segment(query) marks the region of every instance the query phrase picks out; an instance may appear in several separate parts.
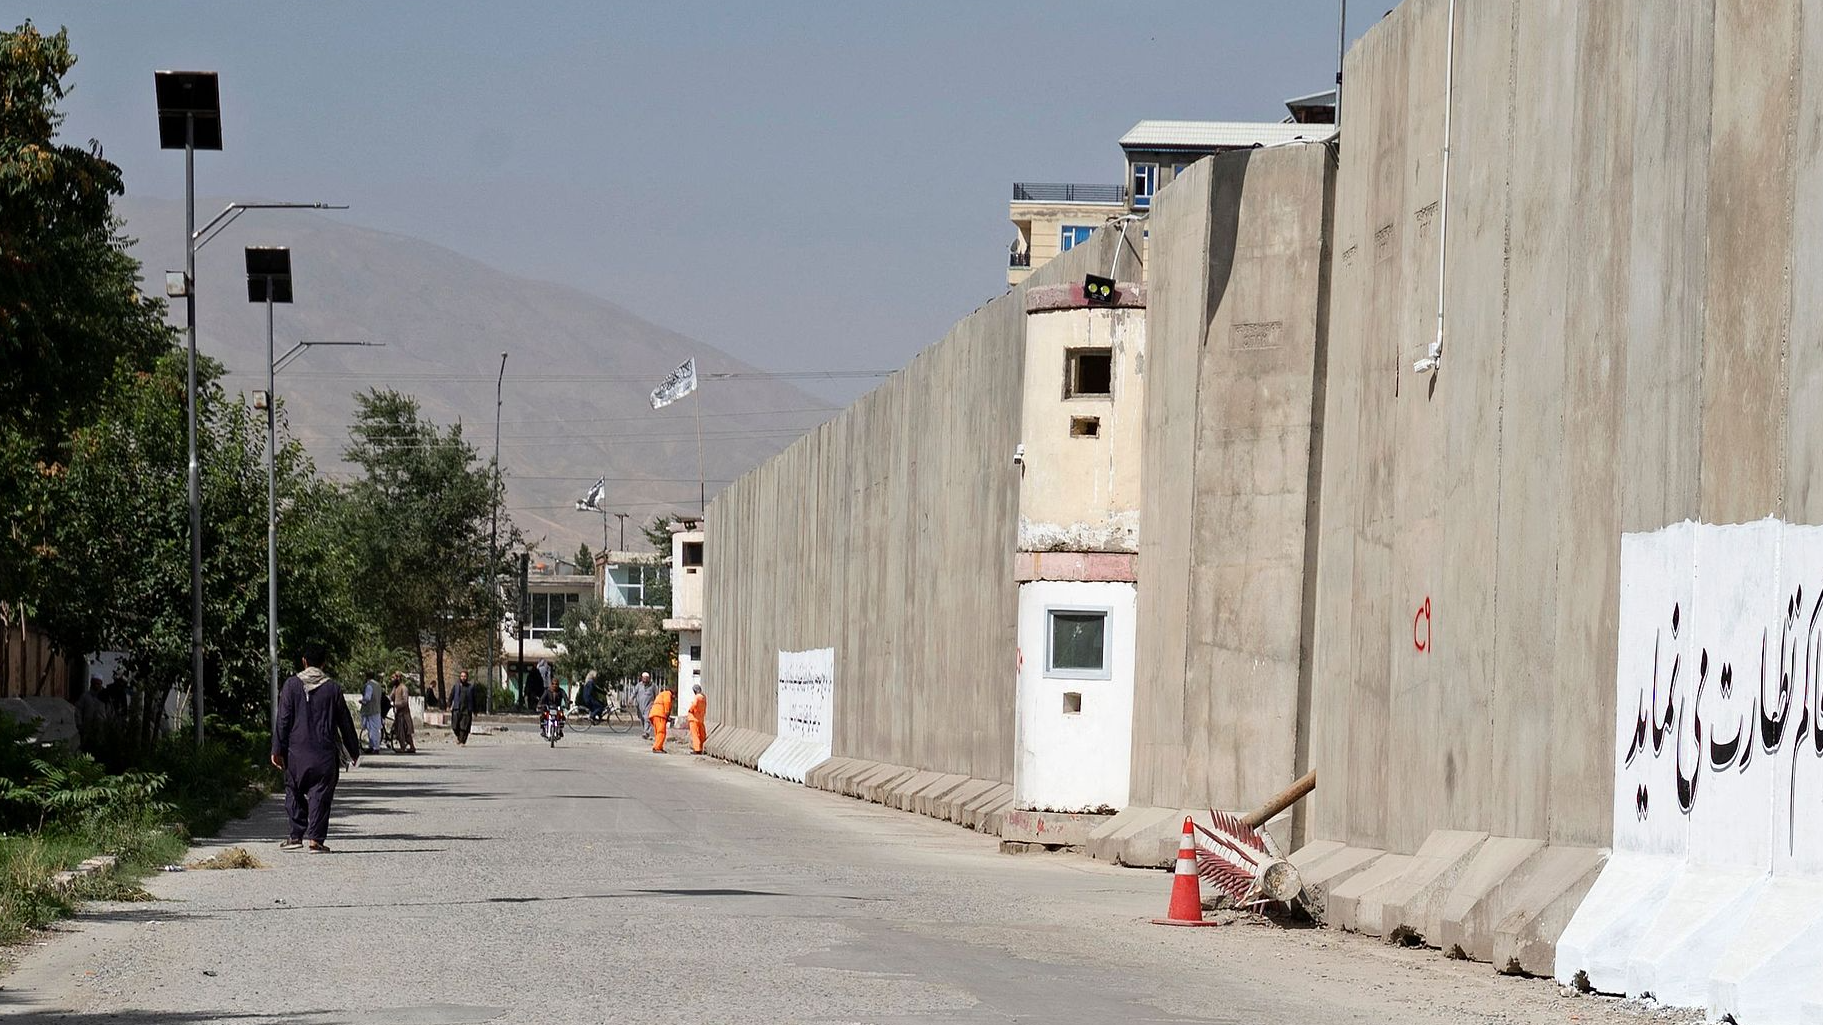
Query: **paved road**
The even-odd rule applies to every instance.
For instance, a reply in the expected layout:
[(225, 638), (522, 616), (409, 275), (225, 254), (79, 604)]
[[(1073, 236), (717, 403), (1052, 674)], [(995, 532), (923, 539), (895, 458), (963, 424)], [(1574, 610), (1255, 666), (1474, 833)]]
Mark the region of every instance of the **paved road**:
[(0, 984), (0, 1014), (63, 1023), (451, 1023), (688, 1022), (692, 1023), (1183, 1022), (1638, 1022), (1609, 1003), (1561, 997), (1550, 983), (1494, 977), (1487, 968), (1317, 930), (1286, 932), (1260, 925), (1182, 931), (1144, 924), (1164, 907), (1168, 878), (1161, 873), (1113, 868), (1068, 855), (1005, 857), (989, 837), (682, 755), (653, 756), (632, 737), (575, 734), (552, 751), (527, 733), (480, 737), (463, 750), (431, 730), (419, 756), (380, 757), (345, 778), (329, 855), (278, 854), (281, 815), (271, 804), (221, 840), (250, 843), (270, 869), (163, 874), (150, 882), (157, 902), (100, 907), (27, 955)]

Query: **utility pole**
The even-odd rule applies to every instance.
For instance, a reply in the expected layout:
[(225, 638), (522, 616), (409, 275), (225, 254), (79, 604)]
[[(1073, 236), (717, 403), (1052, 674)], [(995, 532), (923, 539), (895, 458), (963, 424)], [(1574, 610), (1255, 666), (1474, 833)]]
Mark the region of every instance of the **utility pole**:
[(619, 536), (620, 542), (618, 550), (625, 551), (625, 524), (629, 514), (625, 512), (617, 512), (613, 514), (619, 519)]
[[(499, 587), (498, 560), (498, 518), (500, 499), (500, 474), (499, 467), (500, 427), (503, 381), (508, 353), (502, 351), (496, 390), (496, 415), (494, 436), (493, 475), (493, 497), (490, 527), (490, 553), (488, 585), (492, 594), (497, 594)], [(488, 642), (488, 674), (485, 701), (485, 706), (490, 715), (493, 711), (491, 704), (493, 689), (496, 683), (497, 661), (496, 654), (499, 647), (499, 617), (495, 616), (492, 628), (492, 635)]]

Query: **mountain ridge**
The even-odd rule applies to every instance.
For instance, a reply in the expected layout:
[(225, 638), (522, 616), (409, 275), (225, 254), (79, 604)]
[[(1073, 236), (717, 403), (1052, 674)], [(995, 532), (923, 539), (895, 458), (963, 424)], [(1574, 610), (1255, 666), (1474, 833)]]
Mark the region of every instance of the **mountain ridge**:
[[(374, 347), (313, 347), (277, 376), (277, 390), (292, 433), (332, 478), (350, 473), (342, 457), (358, 391), (385, 386), (417, 396), (425, 415), (442, 424), (457, 422), (485, 460), (491, 456), (495, 381), (502, 349), (509, 352), (501, 409), (501, 464), (507, 479), (507, 513), (544, 551), (568, 556), (579, 541), (601, 547), (601, 517), (572, 509), (597, 477), (608, 477), (607, 508), (628, 513), (634, 527), (658, 515), (695, 512), (698, 504), (696, 435), (700, 425), (708, 492), (753, 467), (838, 410), (762, 369), (579, 288), (500, 270), (471, 255), (406, 234), (361, 226), (338, 211), (250, 211), (198, 253), (198, 348), (225, 363), (230, 393), (265, 389), (265, 310), (246, 300), (242, 246), (285, 245), (292, 249), (295, 304), (275, 308), (275, 354), (282, 355), (298, 340), (383, 343)], [(182, 267), (183, 209), (175, 203), (130, 195), (116, 204), (150, 290), (166, 269)], [(667, 372), (693, 356), (705, 378), (696, 394), (658, 412), (650, 409), (646, 395)], [(199, 220), (205, 224), (226, 201), (198, 199)], [(608, 542), (618, 547), (619, 529), (611, 518)], [(628, 546), (644, 547), (637, 530), (629, 530)], [(174, 304), (172, 322), (182, 324), (181, 304)]]

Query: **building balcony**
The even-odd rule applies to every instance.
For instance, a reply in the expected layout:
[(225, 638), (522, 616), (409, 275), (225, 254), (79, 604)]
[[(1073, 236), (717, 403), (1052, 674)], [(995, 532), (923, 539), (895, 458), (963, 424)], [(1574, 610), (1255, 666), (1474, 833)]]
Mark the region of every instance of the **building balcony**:
[(1013, 184), (1013, 202), (1031, 202), (1094, 205), (1126, 205), (1128, 190), (1123, 185), (1102, 184), (1017, 182)]
[(1031, 268), (1031, 255), (1029, 250), (1012, 250), (1009, 255), (1009, 268)]

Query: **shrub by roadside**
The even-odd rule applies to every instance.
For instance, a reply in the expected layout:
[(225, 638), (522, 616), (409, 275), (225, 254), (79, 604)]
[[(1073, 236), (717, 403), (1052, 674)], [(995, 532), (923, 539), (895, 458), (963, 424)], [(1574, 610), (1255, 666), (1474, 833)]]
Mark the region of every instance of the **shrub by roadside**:
[[(270, 791), (277, 777), (266, 761), (266, 734), (211, 720), (210, 741), (199, 751), (188, 737), (172, 737), (138, 748), (115, 736), (88, 736), (84, 740), (104, 757), (25, 745), (27, 728), (0, 717), (0, 945), (18, 943), (85, 901), (135, 899), (144, 895), (136, 881), (163, 865), (182, 860), (190, 837), (215, 833), (227, 820), (245, 815)], [(68, 891), (54, 885), (53, 876), (96, 854), (112, 854), (119, 860), (113, 869), (79, 879)]]

